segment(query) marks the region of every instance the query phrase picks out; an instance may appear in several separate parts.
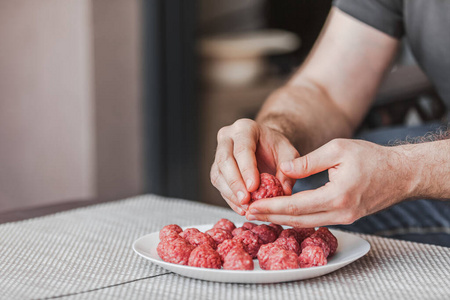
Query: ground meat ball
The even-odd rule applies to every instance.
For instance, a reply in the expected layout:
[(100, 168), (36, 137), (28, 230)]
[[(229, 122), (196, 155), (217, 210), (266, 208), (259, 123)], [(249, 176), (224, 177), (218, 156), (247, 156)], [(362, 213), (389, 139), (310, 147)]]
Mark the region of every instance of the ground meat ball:
[(283, 189), (281, 184), (279, 180), (274, 176), (270, 174), (266, 173), (261, 173), (260, 176), (260, 184), (259, 188), (255, 191), (251, 193), (251, 200), (254, 201), (265, 198), (270, 198), (284, 195)]
[(217, 245), (213, 238), (209, 235), (205, 233), (201, 232), (197, 232), (199, 233), (194, 233), (190, 235), (189, 236), (186, 240), (191, 244), (197, 247), (198, 246), (205, 244), (209, 245), (211, 248), (216, 249), (217, 247)]
[(327, 264), (327, 260), (325, 255), (321, 247), (317, 246), (306, 246), (302, 251), (302, 252), (299, 257), (299, 263), (301, 268), (307, 268), (317, 266), (322, 266)]
[(257, 226), (250, 230), (258, 236), (262, 243), (263, 244), (271, 243), (275, 241), (277, 239), (277, 235), (274, 229), (267, 225), (263, 224)]
[(189, 228), (185, 230), (181, 233), (180, 234), (181, 237), (187, 240), (188, 240), (190, 235), (201, 232), (196, 228)]
[(298, 255), (300, 254), (301, 250), (300, 246), (296, 239), (295, 238), (291, 236), (292, 237), (284, 238), (279, 238), (273, 243), (287, 250), (290, 250), (294, 252)]
[(314, 236), (317, 236), (323, 239), (328, 244), (330, 248), (330, 252), (329, 256), (333, 255), (336, 251), (338, 246), (338, 242), (335, 236), (325, 227), (320, 227), (314, 234)]
[(283, 248), (273, 243), (267, 243), (269, 244), (262, 245), (259, 250), (257, 254), (257, 256), (259, 263), (261, 269), (267, 269), (267, 262), (270, 256)]
[(311, 236), (307, 238), (301, 243), (301, 248), (302, 250), (308, 246), (317, 246), (321, 247), (325, 255), (327, 258), (330, 252), (330, 248), (328, 244), (321, 238), (317, 236)]
[(280, 235), (283, 230), (283, 227), (280, 225), (272, 223), (271, 222), (268, 226), (272, 227), (276, 231), (277, 237)]
[(298, 257), (293, 251), (283, 249), (279, 249), (281, 250), (277, 251), (271, 255), (269, 257), (267, 261), (266, 268), (268, 270), (278, 270), (293, 269), (297, 269), (300, 267)]
[(179, 234), (174, 231), (169, 231), (165, 233), (165, 234), (160, 241), (171, 241), (175, 239), (181, 238)]
[(302, 241), (313, 234), (314, 234), (315, 230), (315, 228), (294, 228), (296, 227), (292, 228), (297, 232), (297, 239), (300, 244), (301, 244)]
[(244, 245), (242, 242), (232, 239), (228, 239), (230, 240), (225, 240), (225, 241), (218, 245), (217, 250), (223, 262), (228, 252), (229, 254), (229, 251), (236, 247), (240, 247), (243, 249), (244, 249)]
[(233, 237), (236, 236), (240, 235), (241, 234), (245, 231), (246, 231), (248, 230), (242, 227), (241, 227), (234, 229), (232, 232)]
[(205, 233), (210, 235), (217, 245), (218, 245), (224, 241), (225, 240), (234, 238), (233, 237), (233, 235), (228, 231), (224, 230), (220, 228), (214, 228), (205, 232)]
[(191, 245), (185, 240), (183, 238), (179, 238), (170, 241), (166, 240), (159, 243), (157, 247), (157, 252), (161, 259), (167, 262), (176, 264), (187, 265), (191, 253), (195, 247)]
[(218, 253), (207, 244), (203, 244), (194, 249), (191, 253), (188, 261), (188, 265), (194, 267), (220, 269), (222, 265), (221, 259)]
[(258, 236), (251, 231), (247, 230), (238, 236), (236, 236), (232, 239), (242, 242), (244, 245), (244, 249), (253, 257), (251, 258), (256, 258), (257, 253), (261, 245), (261, 242)]
[(242, 228), (249, 230), (250, 230), (257, 226), (257, 224), (250, 222), (245, 222), (242, 226)]
[(235, 248), (231, 249), (225, 257), (223, 265), (223, 268), (229, 270), (253, 270), (254, 268), (254, 264), (251, 256), (241, 247), (233, 247)]
[(181, 227), (175, 224), (170, 224), (172, 225), (167, 225), (162, 228), (159, 233), (159, 237), (161, 241), (162, 240), (167, 236), (172, 235), (170, 236), (174, 236), (175, 233), (177, 235), (183, 231)]
[(231, 232), (236, 228), (235, 224), (230, 221), (227, 219), (221, 219), (212, 227), (215, 228), (220, 228), (228, 231)]
[[(291, 229), (285, 229), (280, 233), (279, 238), (285, 238), (294, 237), (297, 241), (298, 243), (298, 234), (295, 230)], [(300, 241), (299, 244), (301, 243)]]

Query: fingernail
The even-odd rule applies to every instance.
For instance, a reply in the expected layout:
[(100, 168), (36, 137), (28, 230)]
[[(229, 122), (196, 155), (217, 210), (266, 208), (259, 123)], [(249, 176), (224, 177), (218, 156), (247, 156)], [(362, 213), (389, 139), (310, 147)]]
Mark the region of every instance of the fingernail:
[(249, 215), (248, 214), (247, 219), (251, 221), (252, 220), (256, 220), (255, 216), (251, 215)]
[(245, 212), (239, 207), (236, 207), (237, 213), (241, 215)]
[(249, 213), (258, 214), (261, 212), (259, 210), (253, 208), (249, 211), (251, 212)]
[(253, 183), (254, 182), (250, 179), (249, 178), (246, 182), (246, 185), (247, 189), (250, 189)]
[(244, 199), (245, 195), (242, 191), (238, 191), (237, 196), (237, 197), (240, 202)]
[(285, 161), (287, 162), (282, 162), (280, 166), (280, 168), (287, 172), (288, 172), (292, 171), (293, 167), (293, 162), (291, 161)]
[(249, 210), (248, 209), (248, 205), (242, 205), (242, 209), (245, 211)]

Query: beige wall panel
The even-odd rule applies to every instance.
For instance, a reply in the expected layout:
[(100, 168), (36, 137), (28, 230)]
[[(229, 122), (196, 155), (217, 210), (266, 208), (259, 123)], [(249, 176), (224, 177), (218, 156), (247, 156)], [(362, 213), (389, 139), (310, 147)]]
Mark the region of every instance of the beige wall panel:
[(97, 155), (97, 174), (98, 196), (103, 199), (117, 199), (141, 193), (143, 189), (142, 137), (141, 86), (141, 0), (93, 0), (93, 5), (95, 64), (95, 79)]
[(95, 196), (94, 155), (94, 144), (93, 103), (91, 95), (91, 52), (90, 13), (91, 5), (89, 0), (0, 0), (0, 211), (39, 204), (51, 203), (71, 199), (91, 198)]

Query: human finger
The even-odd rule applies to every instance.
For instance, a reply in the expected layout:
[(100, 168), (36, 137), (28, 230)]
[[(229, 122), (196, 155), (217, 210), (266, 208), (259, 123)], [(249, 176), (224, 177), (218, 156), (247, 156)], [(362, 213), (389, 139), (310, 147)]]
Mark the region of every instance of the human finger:
[(242, 203), (247, 203), (250, 199), (250, 194), (247, 189), (244, 183), (238, 166), (233, 154), (233, 150), (234, 144), (231, 138), (227, 137), (221, 137), (219, 133), (218, 140), (218, 146), (216, 152), (215, 164), (216, 164), (218, 169), (229, 188), (237, 198), (239, 204)]
[(324, 186), (317, 189), (300, 192), (291, 196), (284, 196), (258, 200), (252, 203), (249, 208), (249, 213), (254, 215), (259, 214), (290, 215), (294, 216), (315, 213), (332, 209), (334, 205), (330, 205), (333, 198), (333, 190), (327, 186)]
[(276, 224), (302, 228), (316, 227), (332, 225), (345, 224), (351, 224), (343, 220), (341, 216), (339, 211), (329, 211), (325, 212), (320, 212), (312, 214), (302, 215), (297, 216), (287, 215), (259, 214), (261, 215), (245, 215), (250, 222), (256, 220), (266, 222), (271, 222)]
[(338, 164), (339, 153), (336, 148), (338, 142), (330, 142), (304, 156), (291, 160), (282, 162), (280, 165), (280, 169), (283, 173), (289, 177), (298, 179), (310, 176), (317, 173), (327, 170), (333, 167)]

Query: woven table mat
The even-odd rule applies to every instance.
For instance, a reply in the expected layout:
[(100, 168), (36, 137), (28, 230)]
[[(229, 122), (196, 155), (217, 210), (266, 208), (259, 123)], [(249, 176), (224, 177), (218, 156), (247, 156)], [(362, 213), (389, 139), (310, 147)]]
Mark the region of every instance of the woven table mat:
[(367, 255), (355, 262), (331, 274), (308, 280), (274, 284), (232, 284), (203, 281), (179, 276), (153, 264), (134, 253), (131, 246), (136, 239), (153, 231), (157, 231), (165, 225), (174, 223), (184, 226), (214, 223), (221, 218), (227, 218), (235, 222), (245, 222), (244, 218), (227, 209), (194, 202), (151, 195), (145, 195), (116, 202), (87, 207), (30, 220), (0, 225), (0, 295), (1, 299), (189, 299), (374, 299), (450, 299), (450, 248), (415, 243), (364, 235), (360, 235), (370, 242), (372, 247)]

